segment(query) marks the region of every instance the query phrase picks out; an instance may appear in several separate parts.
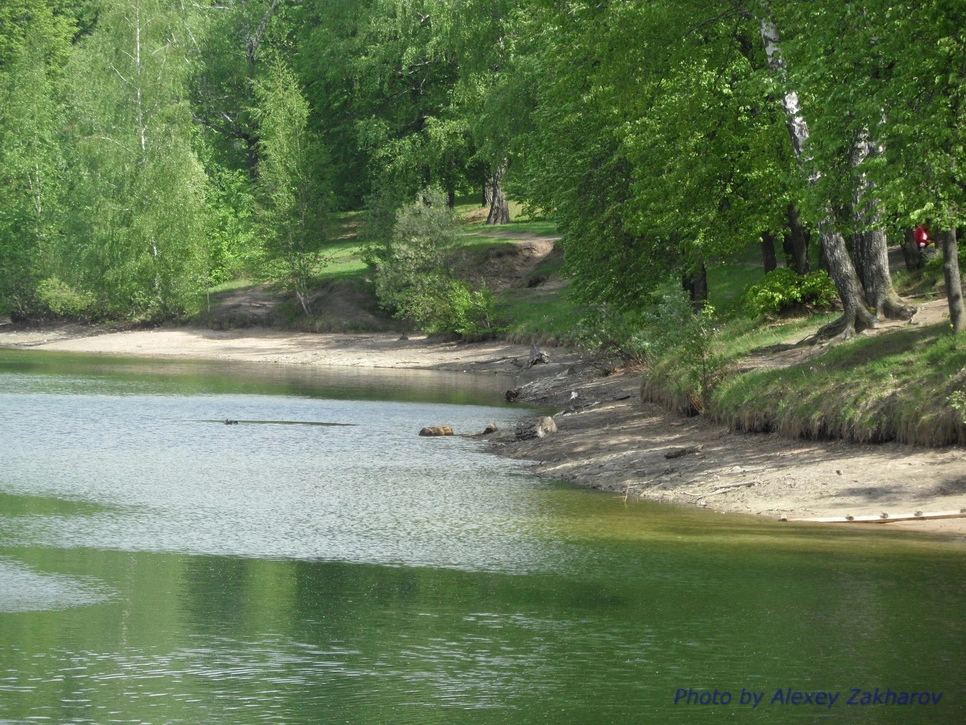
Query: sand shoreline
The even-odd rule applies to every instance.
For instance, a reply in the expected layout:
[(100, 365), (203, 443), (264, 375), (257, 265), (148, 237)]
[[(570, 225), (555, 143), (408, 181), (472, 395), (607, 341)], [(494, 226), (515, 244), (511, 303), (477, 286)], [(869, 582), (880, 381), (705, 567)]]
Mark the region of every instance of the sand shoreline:
[[(631, 369), (604, 375), (600, 368), (569, 351), (550, 349), (551, 363), (526, 369), (530, 351), (527, 345), (496, 342), (470, 344), (438, 341), (419, 336), (401, 340), (397, 334), (308, 334), (262, 328), (222, 331), (179, 327), (104, 333), (81, 326), (26, 328), (1, 325), (0, 348), (26, 349), (157, 358), (228, 360), (279, 364), (439, 370), (515, 376), (522, 401), (554, 410), (558, 433), (538, 440), (517, 441), (511, 432), (498, 433), (488, 445), (494, 453), (532, 462), (534, 473), (627, 496), (706, 507), (720, 512), (793, 519), (827, 516), (880, 516), (966, 509), (966, 451), (960, 448), (925, 449), (889, 444), (873, 446), (791, 440), (777, 436), (736, 434), (700, 418), (683, 419), (639, 401), (639, 378)], [(937, 533), (966, 541), (966, 518), (886, 523), (881, 528)], [(834, 524), (838, 526), (878, 526), (874, 524)]]

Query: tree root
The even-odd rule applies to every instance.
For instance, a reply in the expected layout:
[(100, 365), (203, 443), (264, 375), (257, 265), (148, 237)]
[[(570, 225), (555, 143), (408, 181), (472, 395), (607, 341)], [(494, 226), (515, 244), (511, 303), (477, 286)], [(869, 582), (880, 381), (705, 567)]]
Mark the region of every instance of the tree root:
[(860, 308), (853, 312), (845, 312), (840, 318), (825, 325), (812, 336), (806, 339), (810, 345), (825, 342), (837, 342), (849, 340), (856, 334), (869, 329), (878, 328), (880, 323), (877, 317), (865, 308)]
[(919, 310), (918, 306), (904, 304), (898, 297), (891, 297), (881, 302), (877, 310), (877, 316), (885, 319), (910, 321)]

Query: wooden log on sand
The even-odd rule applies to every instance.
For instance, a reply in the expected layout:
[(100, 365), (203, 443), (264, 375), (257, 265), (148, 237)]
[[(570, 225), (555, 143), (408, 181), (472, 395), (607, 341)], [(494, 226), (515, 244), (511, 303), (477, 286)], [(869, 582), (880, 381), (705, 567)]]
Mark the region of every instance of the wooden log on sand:
[(966, 508), (955, 511), (923, 512), (919, 511), (907, 514), (891, 514), (884, 512), (877, 515), (851, 515), (828, 517), (807, 518), (787, 519), (791, 521), (801, 521), (819, 523), (886, 523), (903, 521), (960, 518), (966, 518)]

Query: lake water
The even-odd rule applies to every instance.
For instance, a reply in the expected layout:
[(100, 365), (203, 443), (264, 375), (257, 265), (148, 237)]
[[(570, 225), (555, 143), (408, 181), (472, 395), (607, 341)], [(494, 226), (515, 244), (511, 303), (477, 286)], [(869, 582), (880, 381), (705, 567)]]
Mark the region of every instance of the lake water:
[(524, 410), (497, 404), (510, 381), (470, 376), (231, 364), (140, 362), (0, 350), (0, 723), (633, 723), (720, 722), (960, 723), (966, 721), (966, 548), (963, 544), (880, 530), (816, 528), (639, 503), (530, 476), (521, 463), (489, 456), (472, 438), (418, 438), (422, 425), (452, 425), (459, 433), (510, 425)]

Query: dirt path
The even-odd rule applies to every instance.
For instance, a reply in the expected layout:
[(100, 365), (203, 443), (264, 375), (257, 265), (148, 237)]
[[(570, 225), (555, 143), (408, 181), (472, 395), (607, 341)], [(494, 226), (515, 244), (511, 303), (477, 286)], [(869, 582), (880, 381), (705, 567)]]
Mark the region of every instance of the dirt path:
[[(179, 328), (99, 334), (82, 327), (17, 330), (0, 325), (0, 347), (153, 357), (191, 358), (296, 364), (391, 368), (418, 368), (518, 375), (522, 400), (556, 413), (557, 433), (542, 439), (516, 441), (511, 431), (498, 434), (489, 445), (498, 454), (533, 461), (536, 473), (632, 497), (703, 506), (719, 511), (789, 519), (825, 516), (900, 514), (966, 509), (966, 451), (960, 448), (929, 450), (891, 444), (870, 446), (788, 440), (772, 434), (736, 434), (699, 418), (682, 419), (639, 401), (639, 376), (630, 370), (607, 375), (569, 352), (550, 349), (551, 363), (524, 370), (530, 354), (529, 346), (504, 343), (463, 344), (434, 341), (421, 336), (401, 340), (397, 334), (313, 335), (258, 328), (230, 331)], [(966, 539), (966, 518), (884, 524), (890, 529), (928, 531)]]

